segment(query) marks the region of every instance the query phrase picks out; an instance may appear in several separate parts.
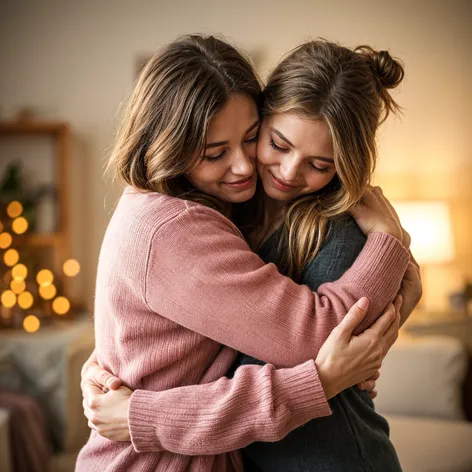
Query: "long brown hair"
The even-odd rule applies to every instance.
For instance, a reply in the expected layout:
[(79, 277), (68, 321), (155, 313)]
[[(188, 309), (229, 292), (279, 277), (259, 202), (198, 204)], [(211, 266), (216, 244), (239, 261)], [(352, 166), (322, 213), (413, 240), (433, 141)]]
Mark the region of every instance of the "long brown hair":
[(404, 75), (403, 67), (385, 51), (377, 52), (367, 46), (361, 46), (353, 50), (325, 40), (308, 41), (294, 50), (273, 70), (264, 91), (263, 115), (294, 112), (305, 118), (321, 120), (328, 126), (333, 140), (334, 160), (337, 173), (331, 183), (316, 193), (304, 196), (288, 204), (285, 210), (280, 245), (283, 260), (282, 264), (288, 275), (296, 278), (300, 277), (304, 267), (315, 257), (328, 233), (331, 219), (348, 211), (358, 202), (370, 181), (375, 165), (377, 156), (375, 136), (379, 125), (392, 112), (398, 111), (399, 107), (387, 91), (398, 86)]
[(204, 150), (208, 127), (212, 119), (225, 105), (232, 94), (242, 94), (254, 100), (259, 108), (262, 93), (260, 83), (249, 61), (231, 45), (213, 36), (187, 35), (171, 43), (150, 59), (140, 75), (124, 113), (122, 123), (117, 133), (114, 147), (106, 167), (112, 174), (140, 191), (161, 193), (200, 202), (226, 213), (230, 205), (195, 190), (184, 176), (200, 162), (199, 158)]

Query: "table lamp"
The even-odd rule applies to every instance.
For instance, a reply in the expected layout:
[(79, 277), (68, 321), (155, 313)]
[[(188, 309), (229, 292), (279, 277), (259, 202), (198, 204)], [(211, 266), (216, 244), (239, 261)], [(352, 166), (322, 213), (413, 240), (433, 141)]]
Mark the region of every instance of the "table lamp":
[(415, 258), (419, 262), (423, 283), (423, 294), (422, 301), (419, 308), (423, 309), (426, 291), (426, 283), (425, 272), (428, 265), (435, 264), (444, 264), (452, 261), (455, 254), (451, 220), (449, 208), (445, 202), (437, 201), (403, 201), (392, 203), (400, 218), (402, 225), (409, 233), (411, 237), (411, 251)]

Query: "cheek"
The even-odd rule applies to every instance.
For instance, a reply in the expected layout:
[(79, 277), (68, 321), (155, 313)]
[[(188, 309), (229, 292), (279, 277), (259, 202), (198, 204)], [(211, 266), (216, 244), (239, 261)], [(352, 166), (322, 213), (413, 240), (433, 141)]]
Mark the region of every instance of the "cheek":
[(205, 191), (208, 187), (217, 184), (219, 179), (220, 171), (220, 167), (218, 163), (214, 163), (204, 162), (196, 169), (189, 174), (187, 178), (197, 190)]
[(273, 148), (268, 143), (264, 142), (259, 142), (257, 149), (257, 156), (258, 162), (264, 166), (272, 165), (277, 164), (277, 157), (275, 152)]

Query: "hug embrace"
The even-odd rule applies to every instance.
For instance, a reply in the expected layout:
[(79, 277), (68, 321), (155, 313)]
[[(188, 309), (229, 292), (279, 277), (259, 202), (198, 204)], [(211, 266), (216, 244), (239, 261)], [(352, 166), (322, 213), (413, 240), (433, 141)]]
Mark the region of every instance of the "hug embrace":
[(95, 307), (96, 349), (83, 368), (84, 410), (93, 432), (77, 459), (76, 471), (192, 471), (225, 472), (258, 471), (401, 472), (385, 418), (376, 413), (372, 400), (383, 357), (396, 340), (399, 328), (422, 296), (419, 269), (409, 250), (410, 240), (394, 210), (379, 188), (370, 185), (377, 157), (375, 140), (378, 127), (398, 106), (388, 92), (403, 80), (403, 67), (387, 53), (364, 46), (352, 50), (325, 40), (308, 41), (290, 52), (271, 73), (264, 88), (247, 59), (231, 45), (212, 36), (189, 35), (170, 44), (152, 58), (140, 75), (125, 112), (107, 169), (127, 185), (105, 233), (98, 264)]

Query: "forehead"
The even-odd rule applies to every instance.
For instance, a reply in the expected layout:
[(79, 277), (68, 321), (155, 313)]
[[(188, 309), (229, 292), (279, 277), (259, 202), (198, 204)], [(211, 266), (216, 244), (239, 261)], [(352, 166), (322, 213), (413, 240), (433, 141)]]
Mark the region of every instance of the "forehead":
[(268, 126), (275, 129), (291, 142), (296, 150), (307, 156), (333, 157), (333, 147), (331, 135), (328, 127), (324, 121), (304, 118), (295, 113), (283, 113), (270, 116), (267, 121)]
[(208, 141), (222, 141), (230, 139), (230, 134), (236, 134), (245, 133), (248, 128), (258, 119), (258, 111), (255, 102), (250, 97), (242, 95), (232, 95), (221, 111), (217, 113), (210, 123), (208, 130)]

